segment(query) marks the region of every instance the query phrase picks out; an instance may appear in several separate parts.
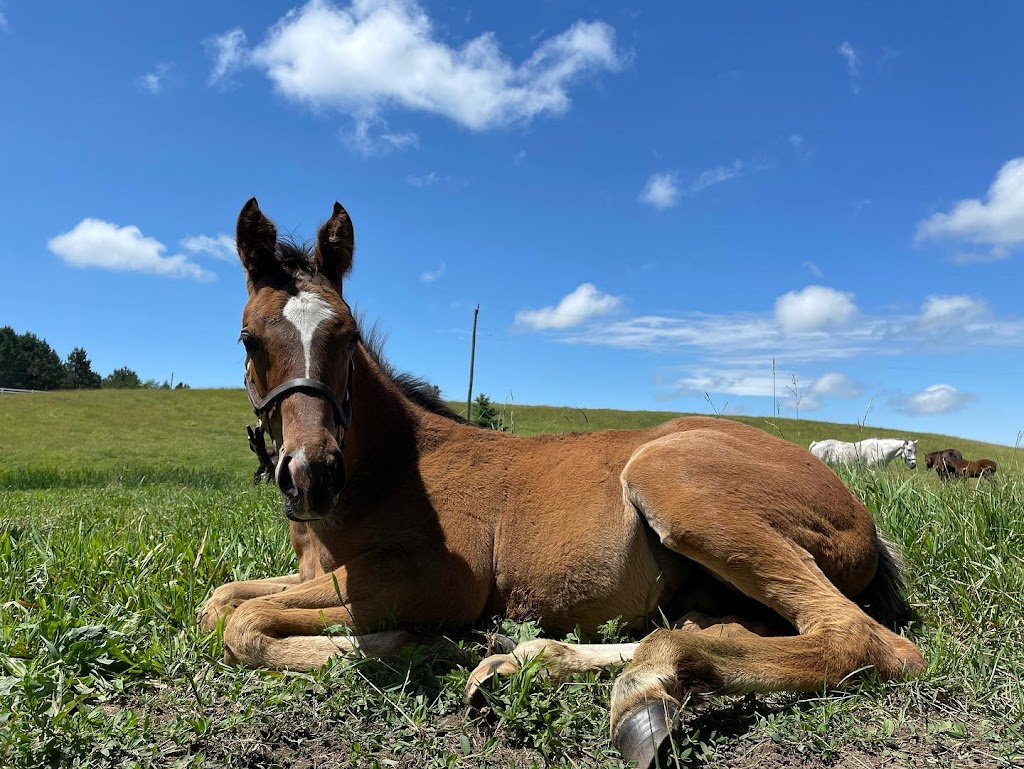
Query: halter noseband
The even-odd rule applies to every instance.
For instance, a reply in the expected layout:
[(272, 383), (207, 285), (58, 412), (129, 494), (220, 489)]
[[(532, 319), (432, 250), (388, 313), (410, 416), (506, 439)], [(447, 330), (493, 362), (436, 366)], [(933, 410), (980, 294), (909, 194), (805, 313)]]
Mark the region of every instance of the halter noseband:
[[(350, 359), (344, 399), (339, 403), (336, 393), (322, 381), (309, 378), (293, 378), (274, 388), (261, 399), (256, 390), (254, 381), (247, 368), (245, 376), (246, 392), (257, 420), (256, 428), (247, 427), (250, 450), (257, 455), (260, 464), (253, 477), (254, 485), (264, 478), (269, 481), (274, 475), (276, 460), (269, 455), (264, 436), (269, 430), (270, 421), (280, 402), (291, 393), (302, 392), (325, 399), (332, 408), (338, 434), (339, 449), (344, 450), (346, 433), (352, 421), (352, 402), (351, 397), (354, 362)], [(271, 433), (275, 446), (279, 443)]]

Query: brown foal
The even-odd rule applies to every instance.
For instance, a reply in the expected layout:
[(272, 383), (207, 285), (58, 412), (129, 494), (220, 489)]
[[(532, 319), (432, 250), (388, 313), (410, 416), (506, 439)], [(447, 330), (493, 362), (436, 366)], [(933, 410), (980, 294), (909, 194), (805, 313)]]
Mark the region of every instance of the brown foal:
[[(526, 438), (470, 426), (454, 414), (422, 383), (394, 373), (363, 339), (342, 290), (355, 251), (352, 223), (339, 203), (310, 250), (278, 241), (276, 230), (252, 198), (240, 211), (236, 245), (246, 273), (248, 297), (241, 320), (249, 395), (277, 449), (272, 474), (282, 493), (299, 573), (219, 586), (203, 607), (201, 622), (210, 629), (224, 616), (224, 656), (248, 666), (307, 670), (352, 650), (379, 656), (417, 639), (407, 630), (418, 625), (458, 628), (496, 614), (537, 621), (553, 634), (579, 627), (588, 633), (617, 616), (639, 630), (661, 615), (678, 621), (673, 629), (655, 631), (637, 644), (573, 645), (540, 639), (484, 660), (471, 674), (468, 696), (478, 702), (486, 682), (534, 659), (553, 677), (628, 661), (611, 692), (611, 736), (626, 758), (650, 766), (667, 744), (672, 722), (689, 693), (811, 690), (839, 684), (866, 668), (888, 679), (923, 670), (925, 661), (915, 645), (891, 630), (907, 615), (896, 560), (876, 529), (870, 513), (829, 468), (802, 448), (725, 418), (680, 418), (655, 428)], [(345, 637), (324, 633), (332, 625), (349, 629)]]

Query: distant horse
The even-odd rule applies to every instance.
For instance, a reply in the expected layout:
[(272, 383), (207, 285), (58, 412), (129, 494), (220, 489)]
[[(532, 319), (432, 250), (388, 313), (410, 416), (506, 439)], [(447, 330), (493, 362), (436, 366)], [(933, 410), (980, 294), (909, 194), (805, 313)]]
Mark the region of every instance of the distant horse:
[(830, 439), (811, 442), (809, 449), (812, 454), (828, 464), (849, 466), (858, 465), (869, 467), (887, 464), (897, 456), (902, 456), (908, 466), (912, 469), (916, 468), (916, 454), (917, 440), (870, 438), (854, 443)]
[(939, 473), (945, 477), (979, 478), (986, 477), (991, 478), (996, 473), (997, 465), (995, 461), (987, 459), (982, 459), (971, 461), (949, 457), (943, 457), (942, 461), (945, 469), (945, 473)]
[[(663, 615), (679, 621), (673, 630), (658, 630), (638, 643), (578, 646), (539, 638), (484, 660), (470, 675), (467, 697), (479, 704), (485, 682), (511, 673), (532, 658), (556, 678), (631, 660), (614, 685), (611, 700), (612, 739), (626, 758), (648, 768), (662, 756), (675, 715), (693, 692), (812, 691), (841, 684), (864, 669), (887, 680), (925, 669), (918, 647), (890, 629), (908, 616), (896, 558), (876, 530), (871, 514), (837, 477), (801, 448), (730, 419), (680, 418), (651, 429), (521, 437), (466, 424), (423, 382), (394, 373), (362, 335), (342, 289), (353, 260), (354, 238), (350, 217), (338, 203), (310, 249), (277, 240), (277, 231), (252, 198), (240, 212), (235, 239), (249, 289), (240, 338), (246, 349), (246, 391), (259, 420), (255, 442), (268, 431), (278, 451), (265, 459), (283, 496), (298, 573), (221, 585), (203, 605), (201, 624), (213, 629), (223, 617), (224, 658), (252, 667), (309, 670), (351, 650), (381, 656), (417, 639), (408, 627), (459, 628), (498, 614), (538, 622), (549, 631), (595, 633), (600, 625), (619, 616), (636, 629)], [(351, 635), (328, 634), (340, 625)]]
[(939, 460), (943, 457), (948, 457), (956, 459), (963, 459), (961, 452), (954, 449), (946, 449), (937, 451), (930, 452), (925, 455), (925, 463), (926, 469), (930, 469), (935, 466), (937, 472), (942, 475), (945, 465)]

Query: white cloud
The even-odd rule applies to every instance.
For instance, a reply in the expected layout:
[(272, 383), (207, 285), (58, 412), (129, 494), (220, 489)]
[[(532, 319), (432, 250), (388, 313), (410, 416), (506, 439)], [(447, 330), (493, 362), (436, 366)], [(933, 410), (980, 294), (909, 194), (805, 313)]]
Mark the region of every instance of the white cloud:
[(741, 175), (742, 167), (741, 161), (737, 159), (730, 166), (721, 166), (701, 172), (691, 185), (689, 190), (693, 193), (698, 192), (708, 187), (723, 183), (736, 178)]
[(923, 328), (928, 329), (958, 328), (977, 320), (989, 317), (991, 313), (987, 303), (983, 299), (962, 295), (932, 295), (927, 297), (922, 305), (919, 323)]
[(1009, 249), (1002, 247), (995, 247), (986, 252), (978, 252), (974, 251), (966, 252), (957, 252), (952, 254), (944, 259), (949, 263), (962, 266), (966, 266), (990, 263), (1007, 259), (1010, 255)]
[(169, 277), (185, 277), (200, 281), (214, 280), (214, 274), (191, 261), (183, 254), (164, 256), (165, 246), (156, 239), (144, 236), (138, 227), (129, 225), (122, 227), (98, 219), (86, 218), (68, 232), (58, 235), (48, 241), (49, 250), (70, 265), (81, 268), (92, 267), (121, 271), (135, 271)]
[(387, 130), (387, 122), (381, 118), (375, 117), (370, 118), (360, 117), (354, 121), (352, 132), (342, 133), (344, 141), (365, 156), (382, 155), (389, 154), (393, 151), (418, 147), (419, 143), (418, 135), (413, 132), (393, 132)]
[(441, 179), (436, 172), (432, 171), (430, 172), (419, 176), (413, 175), (409, 175), (405, 178), (407, 183), (415, 187), (425, 187), (434, 185)]
[(420, 279), (422, 282), (431, 283), (435, 282), (443, 276), (446, 268), (446, 265), (443, 261), (437, 270), (421, 272)]
[(804, 137), (799, 133), (793, 133), (789, 135), (788, 140), (789, 143), (794, 149), (799, 150), (801, 149), (804, 143)]
[(775, 317), (780, 327), (787, 333), (797, 333), (830, 329), (845, 326), (857, 315), (858, 311), (853, 301), (853, 293), (843, 292), (824, 286), (811, 285), (799, 291), (791, 291), (778, 298), (775, 304)]
[(814, 263), (809, 261), (802, 262), (802, 266), (806, 269), (815, 277), (820, 279), (824, 277), (824, 273), (818, 265)]
[(271, 27), (264, 42), (244, 52), (245, 37), (241, 30), (232, 30), (211, 41), (217, 58), (210, 80), (215, 83), (234, 67), (249, 65), (262, 69), (280, 93), (293, 100), (313, 106), (335, 108), (362, 120), (374, 120), (389, 108), (397, 107), (444, 116), (469, 129), (479, 131), (526, 122), (541, 114), (562, 114), (570, 108), (568, 85), (588, 74), (619, 69), (625, 57), (615, 47), (615, 30), (603, 21), (579, 22), (539, 44), (525, 60), (515, 65), (502, 53), (494, 33), (485, 33), (456, 48), (444, 42), (424, 9), (413, 0), (355, 0), (343, 9), (323, 0), (312, 0), (302, 7), (289, 12)]
[(245, 48), (247, 41), (244, 31), (240, 28), (234, 28), (220, 35), (211, 37), (204, 41), (205, 46), (215, 57), (215, 63), (208, 80), (211, 85), (220, 82), (229, 73), (244, 63), (248, 54)]
[(660, 210), (674, 206), (678, 202), (679, 192), (676, 173), (652, 173), (638, 197), (639, 202), (649, 204)]
[(621, 305), (621, 298), (602, 293), (593, 284), (585, 283), (563, 298), (557, 305), (534, 310), (522, 310), (516, 313), (515, 320), (516, 324), (535, 330), (556, 329), (563, 329), (578, 325), (591, 318), (611, 313)]
[(961, 408), (977, 398), (973, 393), (962, 392), (954, 386), (947, 384), (936, 384), (927, 387), (922, 391), (909, 396), (894, 398), (893, 405), (899, 410), (911, 414), (922, 415), (947, 413)]
[(867, 208), (872, 205), (873, 201), (871, 198), (862, 198), (855, 201), (853, 205), (853, 212), (854, 216), (858, 216)]
[[(727, 370), (721, 371), (700, 370), (692, 372), (687, 376), (676, 381), (671, 392), (656, 395), (657, 400), (667, 400), (680, 395), (697, 394), (704, 392), (726, 395), (753, 397), (771, 397), (773, 383), (770, 374), (743, 370), (731, 371)], [(776, 381), (777, 391), (785, 392), (782, 381)]]
[(794, 373), (776, 372), (774, 379), (766, 358), (766, 364), (758, 368), (699, 368), (688, 372), (686, 376), (672, 382), (670, 390), (654, 394), (657, 400), (665, 401), (680, 397), (704, 393), (749, 397), (775, 398), (781, 406), (793, 410), (797, 408), (793, 382), (795, 376), (800, 398), (799, 409), (804, 412), (820, 409), (823, 397), (852, 398), (860, 395), (860, 389), (844, 374), (835, 372), (825, 374), (809, 382), (803, 381)]
[(153, 95), (158, 95), (163, 88), (166, 76), (173, 66), (168, 63), (158, 63), (154, 71), (140, 76), (135, 81), (136, 87)]
[[(892, 357), (912, 354), (947, 355), (980, 348), (1024, 349), (1024, 317), (995, 317), (983, 300), (969, 297), (927, 297), (918, 311), (910, 314), (866, 314), (854, 306), (850, 295), (818, 286), (829, 302), (805, 301), (814, 294), (805, 290), (781, 296), (782, 318), (772, 311), (720, 313), (693, 312), (596, 319), (579, 328), (563, 327), (552, 336), (558, 342), (683, 355), (692, 363), (694, 381), (680, 380), (691, 394), (710, 378), (751, 381), (750, 377), (762, 377), (774, 358), (780, 372), (859, 357)], [(804, 381), (808, 397), (854, 397), (859, 388), (841, 375), (832, 373)], [(839, 312), (826, 312), (830, 305), (838, 306)]]
[(793, 388), (793, 375), (778, 375), (773, 379), (768, 365), (758, 369), (697, 369), (672, 383), (672, 390), (655, 393), (655, 400), (664, 401), (701, 394), (727, 395), (741, 397), (775, 398), (779, 405), (791, 410), (810, 411), (819, 409), (821, 405), (820, 396), (825, 394), (808, 387), (796, 379), (796, 384), (800, 397), (799, 407)]
[(205, 254), (221, 260), (234, 261), (237, 257), (237, 253), (235, 239), (222, 233), (215, 236), (199, 235), (186, 237), (181, 242), (182, 248), (191, 254)]
[(813, 381), (808, 388), (809, 392), (816, 396), (826, 397), (853, 398), (860, 395), (860, 389), (845, 374), (837, 372), (830, 372), (822, 375)]
[(985, 201), (976, 198), (960, 200), (949, 212), (935, 214), (918, 224), (915, 240), (919, 242), (930, 239), (948, 239), (995, 246), (990, 261), (1006, 255), (1005, 249), (1015, 246), (1024, 245), (1024, 157), (1017, 157), (1004, 164), (999, 170), (988, 190)]
[(838, 48), (837, 51), (845, 60), (852, 93), (858, 94), (860, 90), (859, 79), (859, 63), (858, 56), (852, 45), (848, 41), (843, 41)]
[(801, 386), (798, 400), (795, 393), (787, 388), (778, 398), (780, 408), (797, 413), (815, 411), (819, 410), (821, 406), (821, 401), (816, 397), (805, 392)]

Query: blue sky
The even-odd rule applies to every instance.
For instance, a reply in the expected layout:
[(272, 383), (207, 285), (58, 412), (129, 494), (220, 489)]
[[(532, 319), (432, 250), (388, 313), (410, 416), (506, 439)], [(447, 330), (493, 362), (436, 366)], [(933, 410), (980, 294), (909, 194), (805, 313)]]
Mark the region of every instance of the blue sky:
[(795, 378), (801, 417), (954, 434), (1012, 445), (1024, 424), (1020, 393), (1024, 339), (1024, 54), (1024, 5), (901, 3), (604, 4), (591, 2), (462, 4), (384, 0), (299, 5), (243, 2), (62, 4), (1, 0), (0, 10), (0, 194), (2, 213), (0, 323), (45, 337), (62, 356), (82, 345), (100, 374), (127, 365), (146, 378), (183, 380), (195, 387), (238, 387), (244, 355), (236, 341), (245, 291), (231, 238), (238, 209), (253, 194), (281, 231), (309, 238), (339, 199), (354, 218), (358, 248), (346, 296), (389, 335), (387, 353), (399, 368), (430, 378), (452, 399), (465, 397), (472, 307), (481, 304), (475, 390), (516, 403), (772, 415), (772, 379), (782, 415), (796, 415)]

